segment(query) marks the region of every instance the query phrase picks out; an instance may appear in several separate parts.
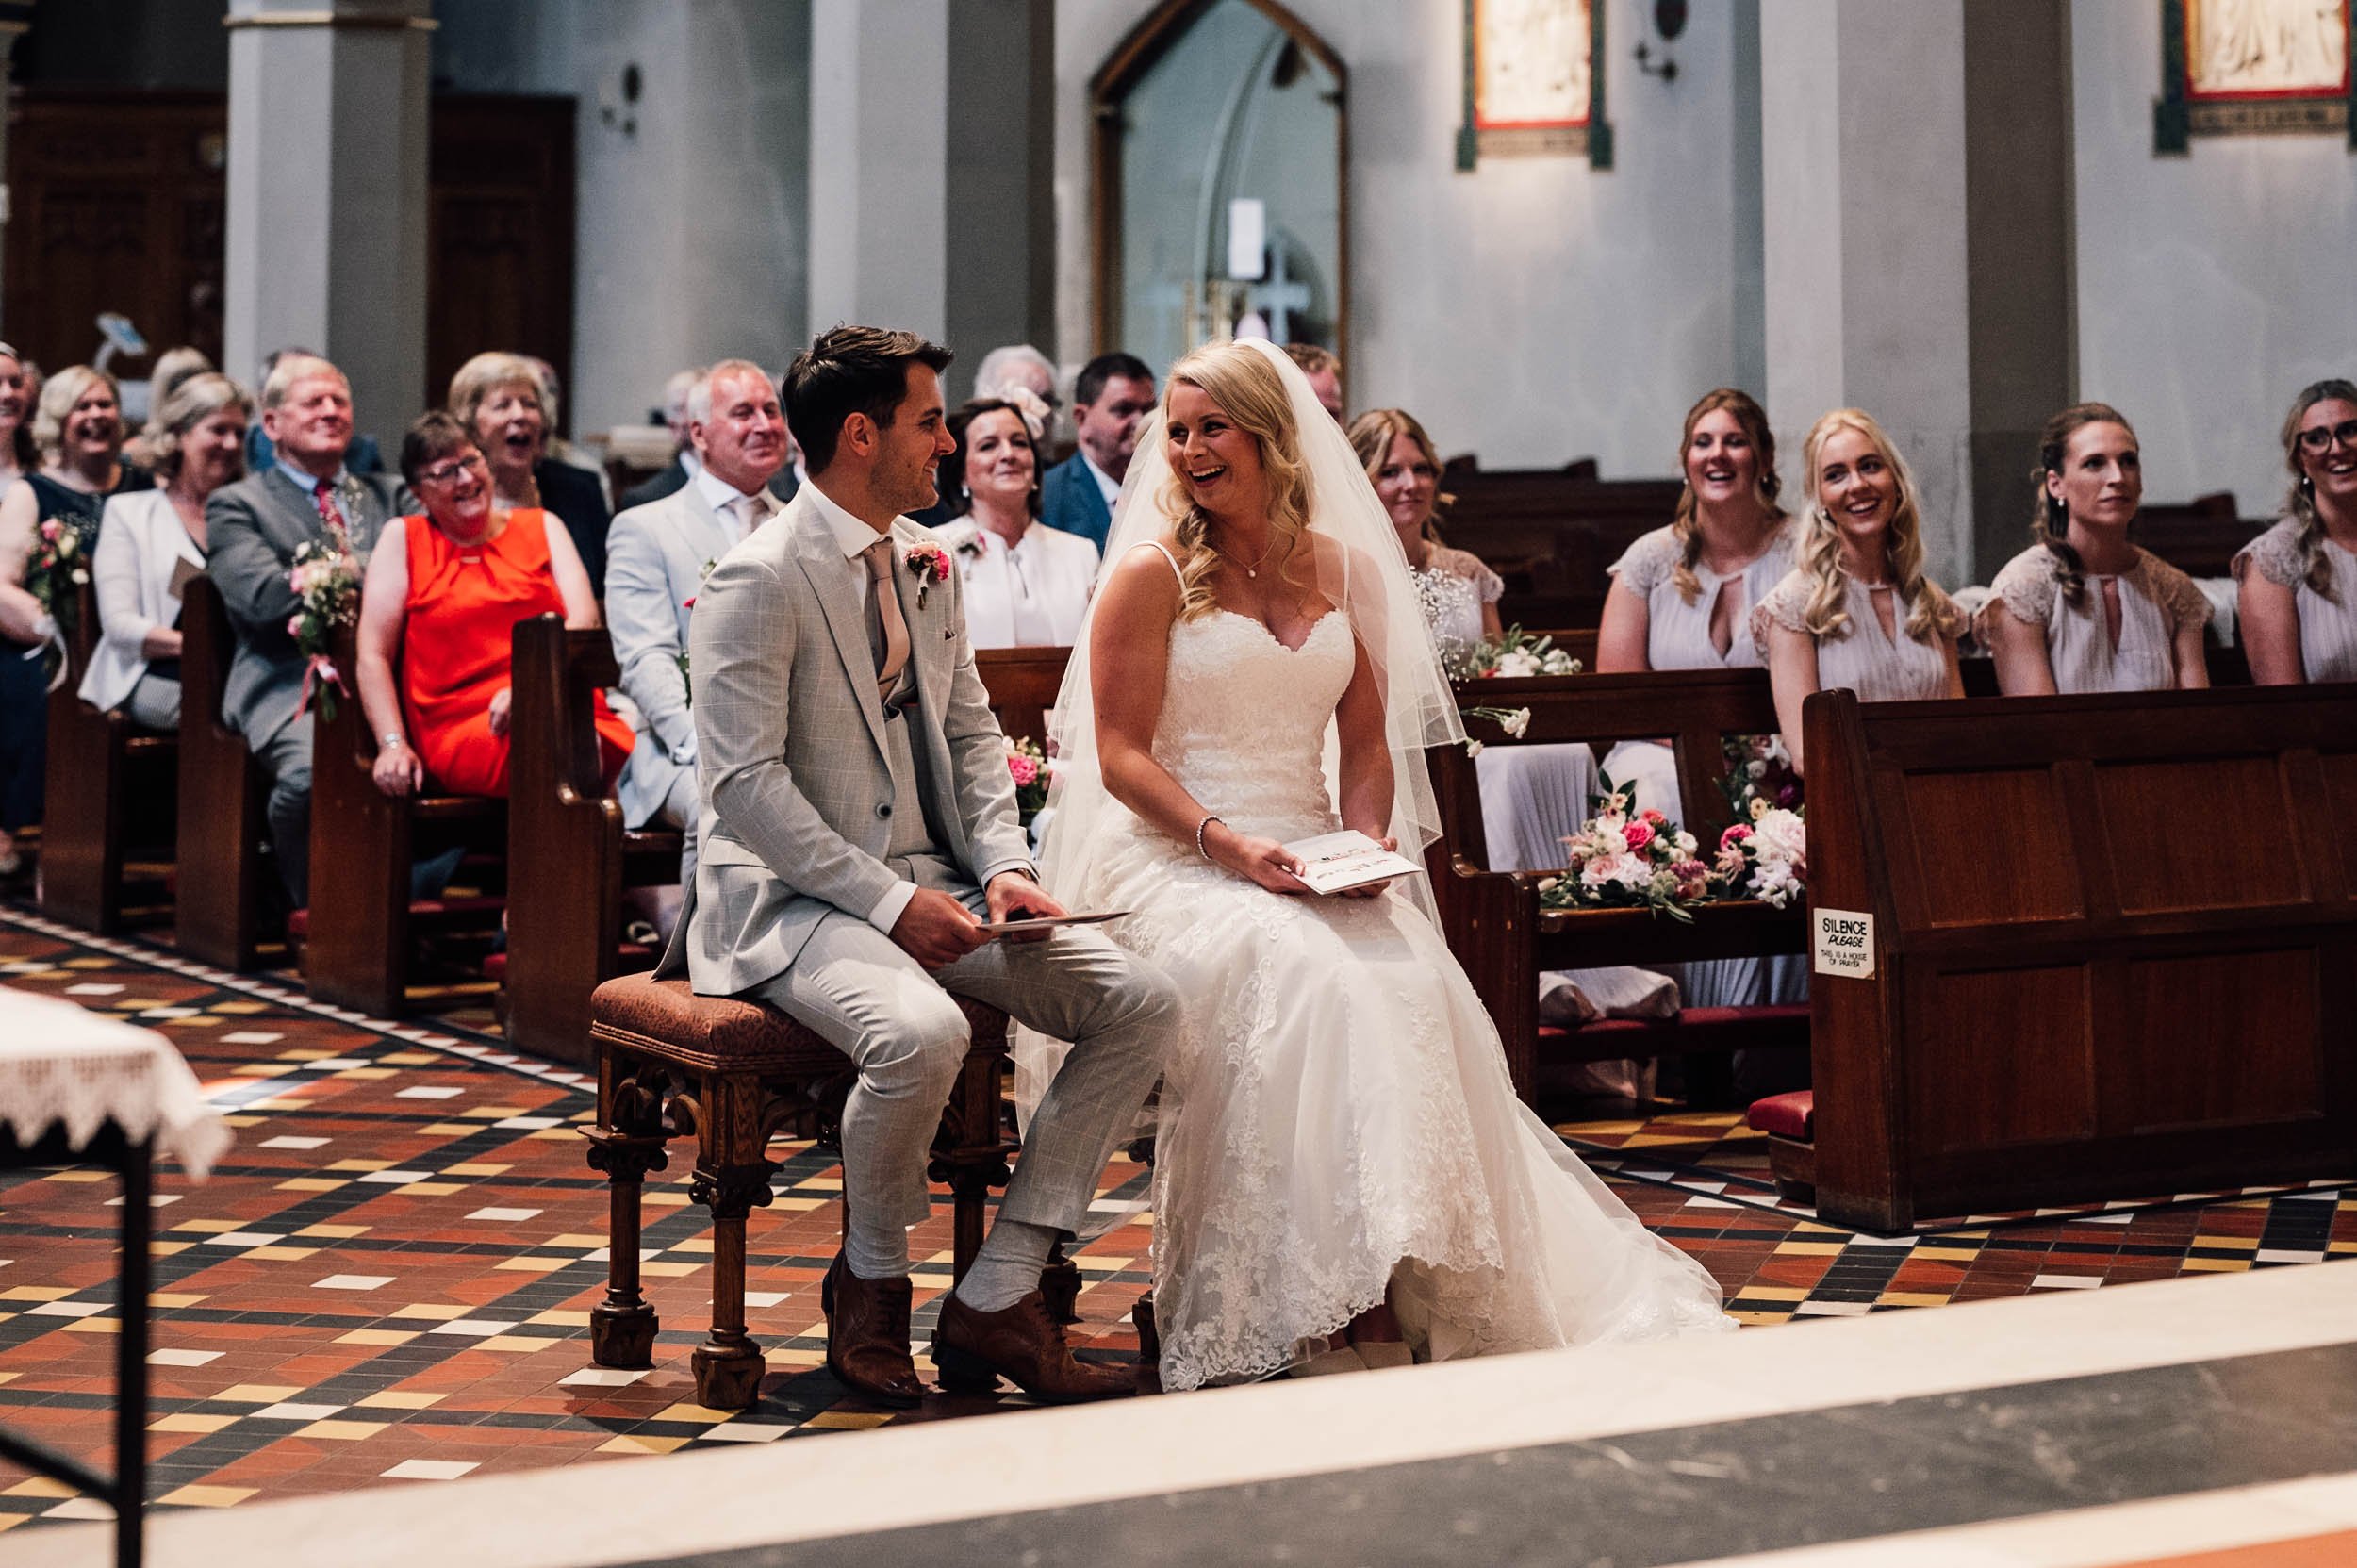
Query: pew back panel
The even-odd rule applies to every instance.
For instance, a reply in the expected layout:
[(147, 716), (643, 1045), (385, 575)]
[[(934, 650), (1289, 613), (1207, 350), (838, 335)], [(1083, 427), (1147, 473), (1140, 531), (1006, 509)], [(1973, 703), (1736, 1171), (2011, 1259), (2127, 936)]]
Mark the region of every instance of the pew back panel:
[(1677, 479), (1600, 480), (1590, 462), (1558, 470), (1485, 470), (1455, 463), (1443, 476), (1442, 488), (1454, 498), (1442, 519), (1448, 544), (1478, 555), (1507, 581), (1500, 613), (1508, 623), (1596, 625), (1609, 583), (1606, 569), (1637, 537), (1670, 521), (1683, 485)]
[(182, 608), (182, 714), (178, 743), (177, 832), (174, 947), (193, 959), (235, 971), (256, 967), (265, 877), (272, 874), (263, 855), (269, 781), (240, 734), (223, 719), (222, 697), (237, 644), (219, 589), (201, 576), (185, 586)]
[(1059, 647), (1024, 647), (976, 651), (977, 669), (988, 692), (990, 703), (1007, 738), (1028, 738), (1043, 747), (1047, 739), (1047, 717), (1057, 701), (1071, 650)]
[(173, 831), (173, 792), (175, 743), (172, 736), (138, 731), (123, 714), (100, 711), (79, 698), (79, 688), (100, 637), (95, 590), (87, 581), (77, 586), (73, 628), (64, 636), (64, 663), (47, 698), (44, 794), (39, 902), (43, 914), (104, 933), (118, 933), (124, 923), (126, 864), (134, 848), (158, 851)]
[(1813, 986), (1818, 1205), (1831, 1219), (1891, 1230), (1935, 1215), (2319, 1176), (2346, 1168), (2357, 1134), (2357, 884), (2348, 847), (2357, 777), (2357, 685), (1860, 706), (1848, 692), (1809, 699), (1811, 893), (1816, 910), (1873, 916), (1872, 978), (1819, 974)]

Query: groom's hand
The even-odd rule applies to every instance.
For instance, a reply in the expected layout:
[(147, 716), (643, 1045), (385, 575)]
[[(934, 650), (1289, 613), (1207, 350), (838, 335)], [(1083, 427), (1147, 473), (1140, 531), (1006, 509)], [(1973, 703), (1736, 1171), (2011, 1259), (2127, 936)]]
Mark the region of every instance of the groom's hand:
[(945, 892), (919, 887), (889, 933), (892, 940), (929, 970), (946, 966), (983, 945), (987, 939), (978, 932), (978, 923), (962, 902)]
[[(992, 923), (1029, 917), (1058, 917), (1068, 913), (1032, 880), (1020, 872), (1007, 871), (995, 876), (985, 889), (988, 916)], [(1052, 933), (1047, 931), (1012, 935), (1010, 941), (1039, 941)]]

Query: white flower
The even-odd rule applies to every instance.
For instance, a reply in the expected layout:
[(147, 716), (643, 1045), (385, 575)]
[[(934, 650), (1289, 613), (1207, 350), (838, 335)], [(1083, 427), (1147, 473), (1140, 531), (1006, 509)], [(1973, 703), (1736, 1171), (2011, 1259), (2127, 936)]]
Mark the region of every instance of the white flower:
[(1767, 769), (1766, 761), (1755, 759), (1745, 764), (1747, 775), (1751, 778), (1755, 780), (1764, 776)]
[(1514, 678), (1536, 676), (1541, 672), (1538, 659), (1522, 651), (1512, 651), (1500, 654), (1492, 672), (1498, 677)]
[(1525, 707), (1515, 710), (1499, 721), (1500, 727), (1508, 735), (1520, 740), (1525, 734), (1532, 717), (1531, 710)]
[(1696, 853), (1698, 846), (1697, 841), (1690, 833), (1680, 831), (1672, 842), (1681, 856), (1690, 858)]
[(1550, 876), (1541, 880), (1537, 884), (1537, 890), (1542, 894), (1552, 891), (1559, 884), (1561, 878), (1554, 876)]
[(1478, 757), (1484, 748), (1481, 741), (1469, 739), (1465, 744), (1466, 754), (1470, 757)]

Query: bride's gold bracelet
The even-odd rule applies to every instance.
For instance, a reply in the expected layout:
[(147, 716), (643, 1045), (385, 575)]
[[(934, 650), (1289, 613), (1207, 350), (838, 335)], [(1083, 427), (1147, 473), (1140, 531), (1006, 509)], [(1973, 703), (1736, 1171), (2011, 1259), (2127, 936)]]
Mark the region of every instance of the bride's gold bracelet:
[(1205, 839), (1205, 834), (1209, 825), (1215, 821), (1224, 823), (1224, 819), (1215, 815), (1207, 814), (1198, 824), (1195, 835), (1196, 847), (1200, 855), (1208, 862), (1211, 860)]

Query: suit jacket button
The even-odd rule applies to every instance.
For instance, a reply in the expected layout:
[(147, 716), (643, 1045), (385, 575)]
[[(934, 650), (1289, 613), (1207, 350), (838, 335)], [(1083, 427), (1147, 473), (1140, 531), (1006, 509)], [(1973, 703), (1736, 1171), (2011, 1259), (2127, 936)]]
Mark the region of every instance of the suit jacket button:
[(881, 818), (889, 818), (892, 815), (892, 806), (888, 803), (880, 803), (876, 809), (877, 816)]

